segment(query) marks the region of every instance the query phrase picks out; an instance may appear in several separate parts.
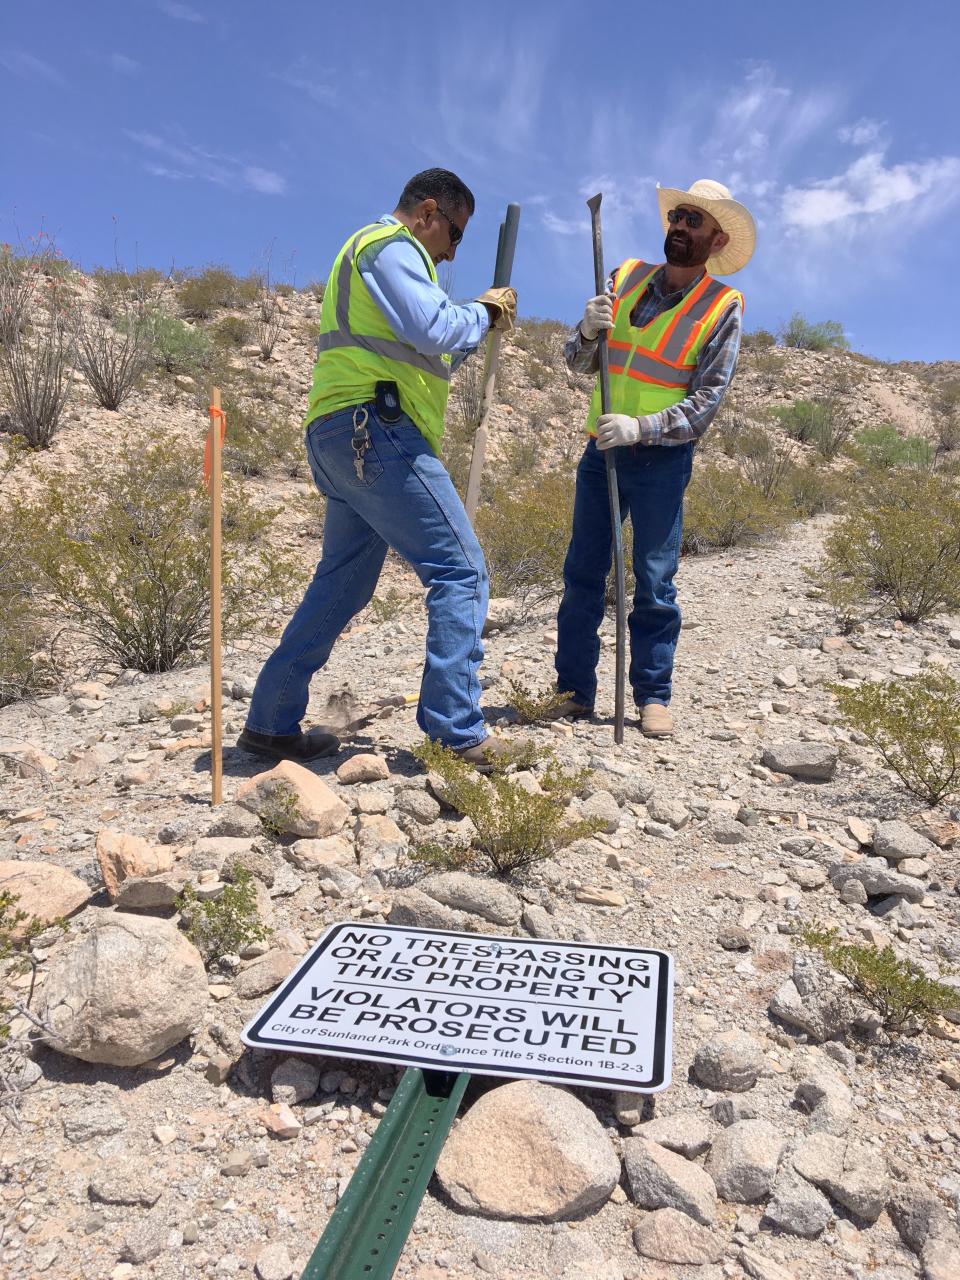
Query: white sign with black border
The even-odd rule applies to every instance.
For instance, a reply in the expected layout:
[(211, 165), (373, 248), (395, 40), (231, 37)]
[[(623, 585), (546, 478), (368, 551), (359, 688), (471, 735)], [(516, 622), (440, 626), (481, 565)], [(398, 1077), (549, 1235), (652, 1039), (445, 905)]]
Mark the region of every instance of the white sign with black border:
[(391, 1062), (431, 1069), (540, 1080), (602, 1089), (656, 1092), (669, 1086), (671, 1073), (673, 972), (671, 955), (651, 949), (461, 933), (383, 924), (332, 924), (242, 1032), (242, 1041), (251, 1047)]

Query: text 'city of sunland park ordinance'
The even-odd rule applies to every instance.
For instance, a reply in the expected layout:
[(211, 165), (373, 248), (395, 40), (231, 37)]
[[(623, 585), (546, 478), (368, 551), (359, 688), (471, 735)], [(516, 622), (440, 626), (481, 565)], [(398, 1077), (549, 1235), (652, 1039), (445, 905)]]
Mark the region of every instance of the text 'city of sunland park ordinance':
[(386, 1061), (474, 1073), (534, 1078), (606, 1088), (657, 1091), (670, 1080), (673, 973), (670, 955), (658, 950), (492, 936), (396, 926), (341, 923), (331, 926), (243, 1031), (243, 1041), (251, 1046)]

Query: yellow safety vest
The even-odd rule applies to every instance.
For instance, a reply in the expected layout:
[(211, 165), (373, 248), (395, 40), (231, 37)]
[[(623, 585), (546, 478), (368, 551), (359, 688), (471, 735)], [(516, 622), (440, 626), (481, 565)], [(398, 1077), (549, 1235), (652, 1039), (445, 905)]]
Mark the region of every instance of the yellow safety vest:
[[(661, 313), (640, 329), (630, 324), (630, 315), (658, 267), (630, 258), (617, 269), (614, 284), (613, 328), (609, 332), (610, 412), (642, 417), (684, 400), (701, 350), (723, 314), (735, 299), (743, 306), (742, 294), (706, 274), (674, 307)], [(599, 378), (592, 396), (586, 423), (587, 433), (595, 435), (595, 423), (601, 412)]]
[(393, 238), (406, 238), (421, 254), (432, 281), (437, 282), (436, 268), (426, 251), (403, 224), (376, 223), (361, 229), (344, 244), (333, 265), (322, 302), (318, 349), (305, 424), (318, 416), (374, 399), (376, 382), (389, 379), (398, 385), (402, 409), (418, 427), (435, 452), (439, 452), (451, 371), (451, 354), (423, 355), (394, 333), (361, 276), (356, 262), (364, 247)]

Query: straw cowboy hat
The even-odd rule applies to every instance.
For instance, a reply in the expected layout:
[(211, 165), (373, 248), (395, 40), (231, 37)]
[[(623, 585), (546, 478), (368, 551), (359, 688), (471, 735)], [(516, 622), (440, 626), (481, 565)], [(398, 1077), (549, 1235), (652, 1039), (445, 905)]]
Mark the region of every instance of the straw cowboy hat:
[(662, 224), (666, 233), (668, 227), (667, 212), (681, 204), (698, 208), (711, 215), (729, 237), (729, 243), (718, 253), (707, 260), (706, 269), (711, 276), (732, 274), (745, 266), (754, 252), (756, 241), (756, 227), (753, 217), (743, 205), (733, 199), (728, 188), (714, 180), (702, 179), (692, 184), (690, 190), (656, 187)]

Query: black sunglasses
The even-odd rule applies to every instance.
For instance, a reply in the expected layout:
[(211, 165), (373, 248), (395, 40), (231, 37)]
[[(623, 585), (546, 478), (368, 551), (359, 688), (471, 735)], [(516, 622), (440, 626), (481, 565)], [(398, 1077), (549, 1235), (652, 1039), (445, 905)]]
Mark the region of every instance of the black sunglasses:
[(678, 209), (673, 209), (667, 212), (667, 219), (670, 225), (676, 225), (685, 219), (690, 229), (697, 229), (704, 223), (704, 214), (698, 210)]
[(449, 225), (449, 236), (452, 247), (456, 247), (462, 240), (464, 232), (454, 221), (448, 213), (437, 204), (437, 212), (443, 216), (447, 221)]

